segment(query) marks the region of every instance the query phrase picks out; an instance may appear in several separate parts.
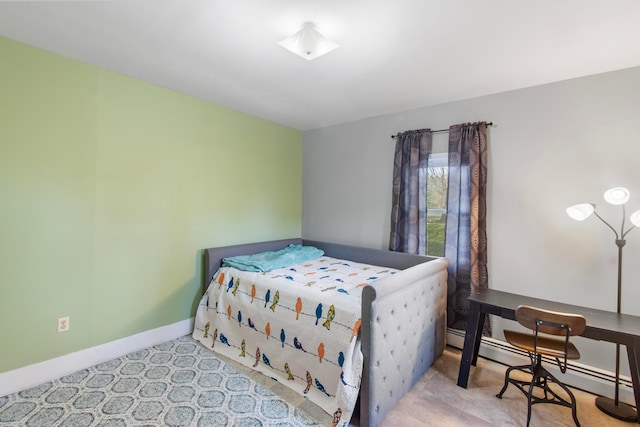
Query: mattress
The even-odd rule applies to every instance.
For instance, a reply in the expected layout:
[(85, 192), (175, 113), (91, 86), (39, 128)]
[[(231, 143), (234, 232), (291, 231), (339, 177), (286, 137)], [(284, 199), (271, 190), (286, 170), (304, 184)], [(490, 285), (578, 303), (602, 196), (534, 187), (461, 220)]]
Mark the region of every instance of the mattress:
[(198, 307), (193, 337), (214, 351), (259, 371), (298, 392), (334, 416), (337, 425), (346, 425), (350, 419), (359, 391), (363, 360), (358, 337), (361, 321), (361, 295), (363, 287), (377, 280), (395, 274), (397, 270), (322, 256), (313, 260), (263, 273), (242, 271), (232, 267), (222, 267), (215, 274)]

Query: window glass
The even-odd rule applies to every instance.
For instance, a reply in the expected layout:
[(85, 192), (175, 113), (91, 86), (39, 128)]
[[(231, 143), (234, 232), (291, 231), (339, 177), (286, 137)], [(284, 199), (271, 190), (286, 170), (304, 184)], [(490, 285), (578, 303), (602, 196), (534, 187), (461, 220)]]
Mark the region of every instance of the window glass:
[(447, 153), (432, 153), (429, 158), (427, 184), (427, 255), (440, 257), (444, 255), (445, 232), (448, 182), (448, 157)]

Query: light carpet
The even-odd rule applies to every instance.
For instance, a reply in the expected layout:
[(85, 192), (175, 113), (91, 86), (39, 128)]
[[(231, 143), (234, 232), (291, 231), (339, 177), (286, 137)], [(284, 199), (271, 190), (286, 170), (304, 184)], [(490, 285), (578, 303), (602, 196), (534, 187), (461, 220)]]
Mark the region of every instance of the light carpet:
[(267, 387), (241, 372), (186, 336), (136, 352), (8, 396), (0, 397), (0, 426), (122, 427), (127, 426), (301, 426), (318, 427), (322, 425), (308, 413), (286, 401)]

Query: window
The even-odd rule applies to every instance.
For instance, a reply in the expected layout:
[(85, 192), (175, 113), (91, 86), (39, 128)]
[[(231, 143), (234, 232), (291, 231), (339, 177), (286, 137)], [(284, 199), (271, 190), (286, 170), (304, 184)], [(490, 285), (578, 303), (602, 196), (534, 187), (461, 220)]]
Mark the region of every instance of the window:
[(429, 158), (427, 182), (427, 223), (426, 227), (427, 233), (427, 255), (440, 257), (444, 256), (445, 248), (445, 231), (447, 208), (448, 172), (448, 154), (446, 153), (432, 153)]

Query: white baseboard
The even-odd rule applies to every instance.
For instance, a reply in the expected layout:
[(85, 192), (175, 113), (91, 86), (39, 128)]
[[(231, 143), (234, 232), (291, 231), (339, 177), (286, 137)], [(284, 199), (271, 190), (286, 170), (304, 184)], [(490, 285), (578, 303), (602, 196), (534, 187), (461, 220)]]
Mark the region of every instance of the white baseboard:
[[(615, 373), (579, 363), (569, 361), (567, 370), (565, 374), (561, 374), (557, 368), (553, 369), (556, 360), (549, 359), (546, 367), (561, 381), (576, 388), (587, 391), (600, 396), (614, 397)], [(483, 337), (478, 356), (510, 366), (526, 364), (529, 360), (527, 353), (512, 346), (504, 341), (493, 338)], [(630, 377), (626, 376), (620, 376), (619, 399), (624, 402), (635, 406), (632, 383)], [(465, 331), (447, 329), (447, 344), (462, 350), (464, 343)]]
[[(4, 396), (69, 374), (122, 356), (132, 352), (190, 334), (193, 329), (194, 317), (168, 325), (83, 350), (0, 374), (0, 396)], [(598, 395), (614, 396), (615, 373), (570, 361), (568, 371), (563, 375), (564, 382), (578, 388)], [(479, 356), (507, 365), (525, 364), (529, 360), (525, 353), (500, 340), (483, 337)], [(620, 400), (630, 404), (635, 405), (630, 377), (622, 376), (620, 386)], [(464, 342), (464, 332), (450, 329), (447, 332), (447, 345), (462, 349)]]
[(193, 330), (194, 318), (190, 318), (171, 324), (76, 352), (0, 374), (0, 396), (8, 395), (69, 374), (122, 356), (127, 354), (183, 336), (190, 334)]

